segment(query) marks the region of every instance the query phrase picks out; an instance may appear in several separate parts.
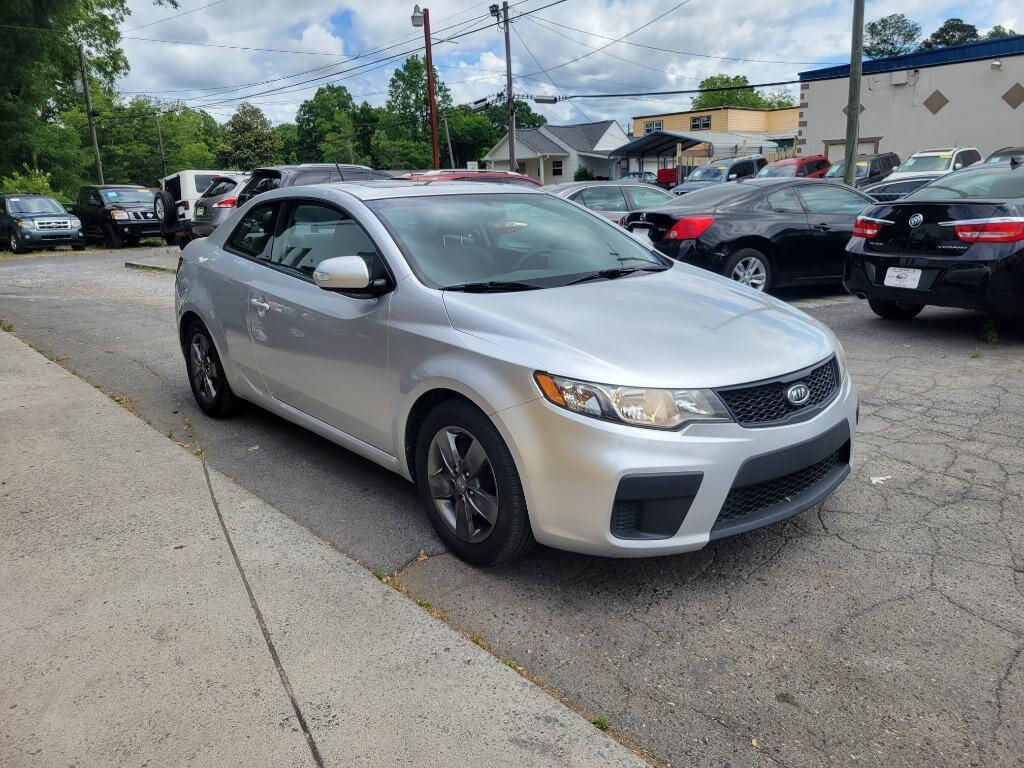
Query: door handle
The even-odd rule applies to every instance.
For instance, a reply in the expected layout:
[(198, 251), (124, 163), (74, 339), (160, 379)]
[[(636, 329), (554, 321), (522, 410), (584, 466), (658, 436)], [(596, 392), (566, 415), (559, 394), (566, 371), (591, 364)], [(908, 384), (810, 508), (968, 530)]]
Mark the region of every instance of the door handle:
[(813, 229), (824, 232), (830, 231), (830, 226), (826, 223), (816, 223), (818, 224), (813, 225)]
[(267, 312), (270, 308), (270, 304), (266, 302), (260, 300), (256, 298), (250, 298), (250, 305), (256, 309), (260, 314)]

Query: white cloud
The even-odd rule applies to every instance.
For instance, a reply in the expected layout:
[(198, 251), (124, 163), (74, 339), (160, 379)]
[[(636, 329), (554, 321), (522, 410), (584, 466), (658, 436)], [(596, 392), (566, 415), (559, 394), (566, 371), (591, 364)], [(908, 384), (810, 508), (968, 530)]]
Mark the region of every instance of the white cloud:
[[(604, 93), (692, 88), (709, 73), (744, 74), (754, 83), (793, 79), (797, 72), (848, 56), (851, 8), (846, 0), (773, 0), (744, 10), (720, 0), (694, 0), (628, 39), (671, 50), (762, 61), (741, 61), (684, 55), (616, 43), (601, 53), (590, 53), (672, 7), (674, 0), (570, 0), (537, 13), (538, 17), (578, 28), (582, 32), (521, 20), (514, 25), (543, 67), (550, 68), (583, 56), (544, 75), (515, 34), (511, 38), (516, 93)], [(174, 45), (126, 39), (123, 43), (133, 70), (119, 85), (124, 91), (145, 91), (164, 98), (187, 97), (193, 105), (206, 105), (218, 119), (226, 119), (239, 99), (247, 96), (277, 122), (291, 120), (298, 105), (322, 83), (340, 81), (359, 99), (383, 104), (390, 74), (401, 59), (373, 68), (361, 65), (418, 47), (423, 33), (410, 25), (413, 0), (229, 0), (212, 8), (125, 33), (130, 36), (337, 55), (327, 56)], [(435, 41), (484, 25), (485, 29), (452, 42), (435, 44), (434, 58), (457, 103), (470, 101), (504, 90), (504, 39), (486, 13), (490, 0), (470, 4), (467, 0), (429, 0)], [(868, 4), (867, 19), (901, 11), (920, 23), (926, 35), (949, 16), (959, 16), (983, 30), (997, 24), (1022, 29), (1020, 0), (999, 0), (990, 4), (923, 0), (877, 0)], [(579, 110), (567, 103), (538, 107), (551, 121), (580, 122), (584, 112), (593, 119), (615, 118), (624, 124), (632, 114), (688, 108), (688, 96), (576, 101)], [(174, 15), (174, 11), (145, 0), (129, 0), (132, 14), (123, 25), (127, 29)], [(545, 5), (547, 0), (517, 2), (513, 14)], [(395, 46), (346, 64), (341, 58)]]

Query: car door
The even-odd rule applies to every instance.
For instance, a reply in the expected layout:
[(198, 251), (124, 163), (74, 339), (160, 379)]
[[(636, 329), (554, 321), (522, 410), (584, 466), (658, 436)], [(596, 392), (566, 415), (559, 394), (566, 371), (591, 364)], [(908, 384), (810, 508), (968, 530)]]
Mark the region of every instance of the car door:
[(777, 284), (797, 280), (806, 279), (813, 276), (813, 240), (802, 203), (792, 186), (787, 185), (768, 195), (766, 201), (770, 211), (770, 229), (767, 233), (775, 247), (775, 279)]
[(852, 234), (853, 226), (858, 214), (873, 202), (869, 197), (848, 188), (828, 183), (806, 183), (798, 186), (797, 191), (807, 212), (812, 242), (812, 256), (808, 264), (810, 276), (821, 278), (841, 278), (846, 246)]
[(312, 280), (313, 270), (325, 258), (356, 255), (366, 259), (372, 277), (387, 277), (386, 267), (376, 247), (361, 225), (342, 209), (311, 199), (298, 199), (283, 204), (275, 236), (260, 257), (262, 265), (249, 284), (249, 321), (255, 358), (265, 387), (275, 399), (388, 453), (394, 453), (389, 413), (388, 332), (390, 293), (374, 295), (321, 290)]
[(91, 189), (83, 191), (82, 200), (82, 211), (84, 215), (80, 216), (86, 236), (103, 237), (103, 230), (105, 209), (98, 190)]
[(605, 217), (617, 222), (622, 217), (628, 212), (628, 206), (622, 188), (617, 185), (596, 185), (582, 189), (570, 198)]

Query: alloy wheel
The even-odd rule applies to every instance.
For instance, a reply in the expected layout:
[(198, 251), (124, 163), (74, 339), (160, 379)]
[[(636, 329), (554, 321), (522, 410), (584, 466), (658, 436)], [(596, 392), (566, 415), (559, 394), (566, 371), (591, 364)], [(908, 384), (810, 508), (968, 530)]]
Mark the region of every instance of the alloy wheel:
[(10, 249), (12, 253), (18, 253), (18, 242), (15, 234), (12, 232), (10, 235), (9, 245), (10, 243)]
[(198, 393), (206, 400), (212, 401), (216, 398), (218, 382), (217, 365), (211, 353), (212, 349), (209, 341), (201, 332), (193, 336), (190, 348), (190, 356), (193, 382)]
[(435, 506), (441, 518), (458, 538), (469, 543), (480, 543), (490, 536), (498, 519), (499, 507), (495, 475), (487, 454), (481, 443), (467, 431), (459, 427), (449, 426), (438, 431), (431, 442), (427, 457), (428, 487)]
[(760, 292), (764, 290), (767, 282), (767, 272), (765, 264), (759, 259), (755, 257), (746, 257), (737, 262), (731, 273), (731, 278)]
[(157, 219), (163, 221), (165, 213), (165, 208), (164, 203), (162, 199), (158, 197), (155, 202), (155, 212)]

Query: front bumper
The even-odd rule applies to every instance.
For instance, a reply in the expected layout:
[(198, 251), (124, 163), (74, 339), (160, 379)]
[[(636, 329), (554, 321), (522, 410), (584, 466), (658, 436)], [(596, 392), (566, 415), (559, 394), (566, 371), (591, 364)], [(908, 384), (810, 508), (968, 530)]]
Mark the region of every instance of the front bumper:
[[(734, 423), (694, 424), (680, 432), (651, 430), (614, 424), (572, 414), (541, 399), (493, 414), (517, 460), (536, 540), (553, 547), (597, 555), (628, 557), (663, 555), (696, 550), (715, 539), (767, 525), (811, 507), (830, 493), (847, 476), (858, 407), (856, 391), (848, 375), (834, 400), (823, 411), (807, 421), (775, 427), (746, 428)], [(657, 533), (624, 538), (621, 529), (624, 502), (638, 498), (654, 499), (646, 529)], [(758, 507), (757, 495), (803, 474), (812, 473), (811, 483), (797, 486), (791, 496), (775, 495), (775, 503)]]
[(70, 229), (34, 229), (30, 230), (19, 228), (17, 234), (19, 240), (25, 248), (46, 248), (60, 246), (68, 246), (83, 245), (85, 241), (81, 228)]
[[(844, 287), (852, 294), (862, 297), (916, 304), (950, 307), (1013, 314), (1024, 314), (1024, 252), (986, 260), (968, 259), (963, 260), (908, 256), (876, 255), (861, 250), (847, 252), (844, 270)], [(902, 267), (918, 269), (922, 272), (918, 288), (910, 289), (885, 286), (884, 281), (888, 267)]]

